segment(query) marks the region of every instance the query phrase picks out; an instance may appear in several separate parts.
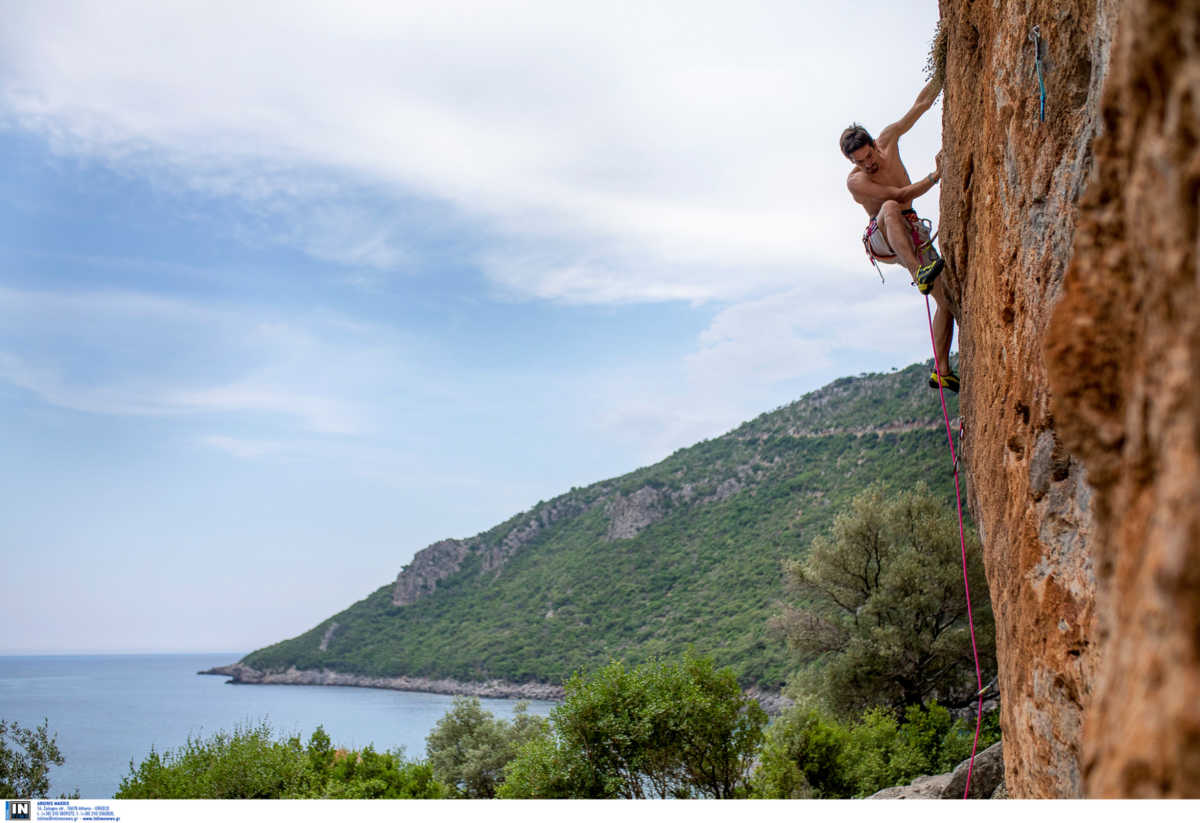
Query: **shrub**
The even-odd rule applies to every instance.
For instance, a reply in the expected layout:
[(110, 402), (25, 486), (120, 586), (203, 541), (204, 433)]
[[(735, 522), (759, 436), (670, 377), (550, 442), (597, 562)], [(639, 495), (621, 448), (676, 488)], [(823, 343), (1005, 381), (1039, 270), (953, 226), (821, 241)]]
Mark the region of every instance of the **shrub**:
[(578, 673), (567, 682), (564, 702), (551, 713), (550, 728), (530, 737), (506, 769), (506, 780), (499, 793), (501, 797), (735, 797), (747, 794), (750, 766), (760, 744), (765, 714), (754, 700), (744, 696), (731, 670), (717, 670), (711, 659), (687, 653), (679, 662), (652, 661), (632, 668), (617, 660), (589, 675)]
[(774, 721), (766, 731), (760, 765), (754, 776), (754, 793), (756, 797), (775, 798), (825, 798), (850, 796), (851, 790), (845, 760), (845, 753), (849, 743), (849, 731), (831, 716), (824, 714), (813, 706), (798, 706), (790, 709)]
[[(926, 706), (909, 706), (900, 720), (889, 710), (878, 707), (867, 710), (856, 721), (845, 724), (810, 703), (796, 706), (784, 713), (767, 729), (759, 767), (753, 777), (754, 796), (768, 798), (787, 798), (867, 796), (887, 787), (907, 784), (919, 776), (949, 772), (970, 755), (974, 732), (964, 720), (954, 720), (947, 709), (933, 702)], [(998, 712), (985, 717), (979, 745), (981, 749), (999, 740)]]
[(482, 708), (478, 698), (455, 697), (452, 710), (442, 717), (427, 738), (426, 755), (437, 779), (454, 790), (459, 796), (473, 798), (493, 798), (499, 785), (504, 781), (504, 768), (516, 755), (518, 748), (529, 739), (542, 733), (548, 725), (547, 719), (527, 714), (527, 703), (517, 703), (514, 719), (510, 722), (498, 719)]
[(322, 727), (314, 731), (306, 748), (297, 737), (277, 741), (265, 720), (254, 726), (235, 728), (231, 734), (221, 731), (206, 739), (189, 738), (181, 748), (161, 754), (154, 749), (136, 768), (131, 760), (129, 775), (122, 779), (115, 799), (379, 798), (433, 798), (447, 796), (448, 790), (434, 779), (429, 764), (405, 762), (400, 752), (378, 753), (370, 746), (360, 751), (336, 750)]

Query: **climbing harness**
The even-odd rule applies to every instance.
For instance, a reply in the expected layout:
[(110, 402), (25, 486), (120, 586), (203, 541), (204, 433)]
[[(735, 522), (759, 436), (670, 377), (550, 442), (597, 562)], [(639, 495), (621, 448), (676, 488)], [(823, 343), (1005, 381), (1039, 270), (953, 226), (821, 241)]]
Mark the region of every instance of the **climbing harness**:
[(1035, 48), (1035, 68), (1039, 84), (1040, 98), (1040, 121), (1044, 122), (1045, 116), (1046, 88), (1045, 90), (1043, 63), (1043, 48), (1039, 25), (1034, 25), (1030, 34), (1029, 39), (1033, 41)]
[[(905, 210), (904, 214), (910, 225), (913, 245), (919, 259), (923, 262), (930, 262), (937, 257), (937, 252), (932, 248), (937, 235), (933, 230), (931, 219), (925, 218), (916, 218), (915, 211)], [(877, 255), (871, 246), (871, 238), (877, 232), (881, 231), (876, 217), (872, 217), (862, 237), (865, 253), (879, 275), (882, 284), (887, 283), (877, 261), (892, 262), (897, 259), (897, 255), (883, 256)]]
[[(964, 799), (969, 798), (970, 782), (980, 734), (984, 694), (991, 685), (985, 687), (982, 680), (971, 606), (962, 504), (958, 472), (959, 450), (956, 450), (945, 398), (945, 389), (939, 384), (939, 396), (945, 422), (953, 469), (958, 517), (964, 586), (966, 597), (967, 612), (978, 690), (976, 694), (978, 701), (976, 716), (977, 721), (964, 792)], [(939, 375), (949, 372), (949, 363), (945, 364), (946, 371), (938, 359), (929, 299), (927, 294), (926, 305), (931, 342), (934, 352), (935, 367)], [(959, 441), (960, 449), (964, 430), (960, 414)]]

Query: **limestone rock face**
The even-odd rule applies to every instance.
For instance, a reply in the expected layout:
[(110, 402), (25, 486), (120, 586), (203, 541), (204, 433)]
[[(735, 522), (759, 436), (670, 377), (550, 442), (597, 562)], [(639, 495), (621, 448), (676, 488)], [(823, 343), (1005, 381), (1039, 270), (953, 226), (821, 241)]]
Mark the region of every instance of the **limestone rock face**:
[(439, 581), (458, 571), (469, 550), (469, 546), (465, 541), (448, 539), (433, 544), (418, 552), (410, 564), (401, 571), (393, 588), (393, 604), (397, 606), (407, 605), (432, 592)]
[(609, 540), (628, 539), (634, 537), (644, 529), (663, 518), (663, 495), (654, 488), (644, 487), (627, 496), (617, 495), (609, 505), (607, 511), (611, 519), (607, 536)]
[(1200, 797), (1200, 382), (1200, 250), (1200, 2), (1124, 1), (1103, 101), (1104, 133), (1095, 145), (1096, 178), (1081, 202), (1074, 256), (1050, 329), (1046, 352), (1055, 412), (1064, 444), (1085, 463), (1095, 493), (1093, 543), (1098, 583), (1099, 640), (1104, 649), (1084, 725), (1083, 770), (1088, 795)]
[(522, 548), (537, 538), (548, 528), (561, 520), (576, 516), (586, 511), (588, 506), (568, 494), (550, 503), (539, 506), (537, 510), (516, 520), (500, 540), (491, 541), (484, 539), (482, 535), (470, 540), (446, 539), (433, 544), (417, 552), (410, 564), (401, 570), (393, 587), (393, 605), (400, 606), (408, 605), (433, 592), (440, 581), (458, 572), (470, 553), (479, 556), (479, 567), (483, 573), (498, 573), (508, 560)]
[[(944, 108), (940, 230), (949, 290), (958, 307), (963, 388), (961, 403), (970, 507), (981, 533), (996, 626), (1007, 788), (1013, 797), (1078, 797), (1084, 793), (1079, 744), (1083, 714), (1089, 703), (1096, 664), (1092, 492), (1085, 469), (1063, 443), (1052, 405), (1042, 342), (1072, 253), (1076, 205), (1092, 167), (1092, 142), (1101, 126), (1100, 103), (1118, 5), (1117, 0), (1027, 0), (1021, 3), (966, 3), (943, 0), (941, 10), (948, 37)], [(1045, 120), (1041, 119), (1036, 61), (1040, 56), (1046, 87)]]

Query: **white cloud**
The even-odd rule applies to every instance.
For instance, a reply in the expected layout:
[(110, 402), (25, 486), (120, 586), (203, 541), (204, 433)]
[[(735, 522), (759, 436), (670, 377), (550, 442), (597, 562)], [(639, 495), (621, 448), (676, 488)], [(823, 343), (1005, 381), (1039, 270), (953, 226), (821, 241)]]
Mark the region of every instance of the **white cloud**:
[(643, 369), (627, 364), (622, 372), (582, 389), (591, 428), (619, 441), (636, 444), (645, 462), (661, 459), (674, 450), (726, 432), (763, 411), (786, 403), (836, 377), (862, 370), (864, 361), (874, 368), (905, 365), (931, 357), (923, 300), (907, 284), (907, 274), (897, 267), (884, 288), (869, 267), (850, 272), (841, 271), (821, 279), (821, 287), (799, 287), (733, 303), (717, 312), (673, 377), (665, 365)]
[(296, 391), (290, 388), (264, 384), (251, 378), (234, 384), (207, 387), (199, 389), (168, 391), (160, 401), (168, 408), (191, 413), (256, 413), (281, 415), (299, 418), (310, 431), (329, 434), (353, 434), (362, 432), (361, 422), (345, 402), (338, 398)]
[(286, 445), (277, 441), (265, 441), (219, 435), (208, 435), (199, 440), (204, 445), (225, 452), (242, 459), (251, 459), (279, 453), (286, 450)]
[[(374, 385), (383, 365), (398, 380), (406, 373), (406, 345), (394, 331), (374, 328), (327, 313), (285, 319), (252, 307), (232, 307), (126, 292), (53, 293), (0, 289), (0, 377), (58, 407), (91, 413), (140, 416), (216, 415), (268, 415), (293, 421), (304, 432), (341, 435), (364, 434), (376, 426), (371, 411), (361, 404), (362, 387)], [(20, 344), (20, 355), (4, 348)]]
[(699, 349), (688, 358), (689, 373), (700, 379), (718, 382), (728, 391), (739, 385), (766, 385), (796, 380), (829, 368), (842, 350), (890, 353), (902, 363), (925, 358), (929, 338), (921, 336), (925, 325), (924, 309), (914, 290), (905, 287), (906, 273), (896, 268), (900, 274), (882, 289), (868, 270), (827, 277), (823, 286), (807, 286), (735, 304), (719, 313), (701, 336)]
[[(900, 117), (921, 86), (920, 69), (937, 12), (932, 3), (918, 13), (889, 4), (859, 4), (852, 19), (840, 5), (795, 2), (614, 4), (547, 2), (148, 3), (80, 0), (72, 3), (10, 2), (0, 43), (0, 99), (8, 121), (48, 136), (62, 151), (94, 157), (176, 185), (239, 198), (272, 214), (285, 214), (295, 228), (276, 237), (322, 259), (388, 270), (411, 260), (403, 214), (360, 205), (359, 195), (445, 202), (486, 229), (496, 242), (479, 257), (484, 270), (518, 294), (580, 302), (735, 298), (777, 290), (803, 268), (853, 265), (861, 215), (843, 193), (844, 163), (835, 150), (836, 133), (852, 118), (870, 123)], [(936, 113), (910, 137), (909, 165), (922, 170), (936, 149)], [(896, 41), (912, 44), (899, 60)]]

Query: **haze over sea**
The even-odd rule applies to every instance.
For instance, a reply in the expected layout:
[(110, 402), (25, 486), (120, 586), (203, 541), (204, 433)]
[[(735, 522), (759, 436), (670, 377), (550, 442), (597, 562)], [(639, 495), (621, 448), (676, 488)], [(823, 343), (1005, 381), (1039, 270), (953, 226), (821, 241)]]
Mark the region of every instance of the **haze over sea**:
[[(130, 760), (139, 764), (153, 746), (160, 752), (180, 747), (189, 735), (202, 736), (267, 719), (277, 734), (308, 736), (321, 724), (338, 747), (361, 748), (371, 743), (379, 752), (402, 746), (409, 759), (424, 758), (426, 735), (451, 706), (451, 696), (360, 688), (275, 686), (230, 686), (222, 676), (197, 676), (198, 671), (238, 661), (245, 653), (164, 655), (0, 656), (0, 718), (32, 727), (47, 718), (66, 763), (51, 770), (51, 795), (79, 791), (84, 798), (110, 798), (129, 771)], [(499, 717), (511, 717), (517, 701), (483, 699), (482, 706)], [(554, 703), (531, 700), (530, 712), (546, 715)]]

